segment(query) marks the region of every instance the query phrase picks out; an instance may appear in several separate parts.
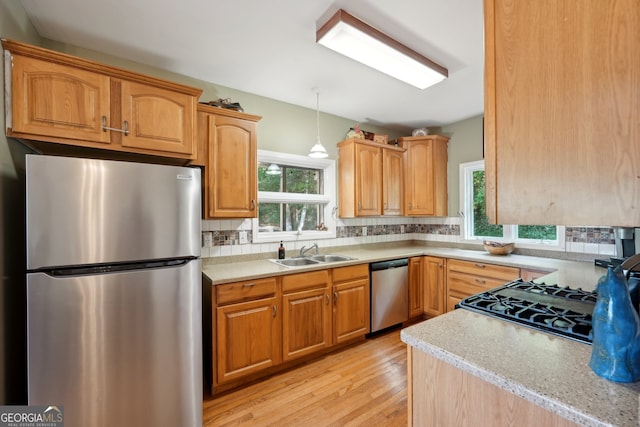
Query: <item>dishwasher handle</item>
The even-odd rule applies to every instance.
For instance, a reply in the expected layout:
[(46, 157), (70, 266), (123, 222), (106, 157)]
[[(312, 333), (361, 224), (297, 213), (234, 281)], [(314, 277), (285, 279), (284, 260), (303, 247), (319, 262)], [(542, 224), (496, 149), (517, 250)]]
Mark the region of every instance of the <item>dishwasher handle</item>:
[(393, 260), (385, 261), (370, 263), (370, 271), (376, 271), (408, 266), (408, 258), (404, 258), (402, 259), (397, 259)]

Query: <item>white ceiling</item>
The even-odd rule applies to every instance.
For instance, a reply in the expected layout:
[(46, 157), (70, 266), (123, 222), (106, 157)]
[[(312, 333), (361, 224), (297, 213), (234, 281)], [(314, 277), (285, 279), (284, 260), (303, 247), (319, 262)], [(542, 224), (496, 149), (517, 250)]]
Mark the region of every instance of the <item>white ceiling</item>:
[[(213, 83), (313, 109), (317, 107), (314, 86), (320, 91), (320, 111), (351, 119), (362, 124), (369, 123), (401, 131), (427, 126), (439, 126), (480, 114), (483, 110), (483, 37), (482, 0), (237, 0), (231, 1), (203, 0), (21, 0), (40, 36), (58, 41), (111, 54)], [(343, 9), (449, 69), (449, 78), (433, 87), (421, 90), (382, 74), (315, 43), (315, 30), (339, 8)]]

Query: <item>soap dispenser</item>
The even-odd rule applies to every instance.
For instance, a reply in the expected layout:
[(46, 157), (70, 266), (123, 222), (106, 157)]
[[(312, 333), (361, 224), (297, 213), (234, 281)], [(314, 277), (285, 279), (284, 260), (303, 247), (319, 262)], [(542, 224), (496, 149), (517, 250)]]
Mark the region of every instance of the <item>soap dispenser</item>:
[(280, 246), (278, 249), (278, 259), (285, 259), (285, 249), (283, 245), (283, 241), (280, 242)]

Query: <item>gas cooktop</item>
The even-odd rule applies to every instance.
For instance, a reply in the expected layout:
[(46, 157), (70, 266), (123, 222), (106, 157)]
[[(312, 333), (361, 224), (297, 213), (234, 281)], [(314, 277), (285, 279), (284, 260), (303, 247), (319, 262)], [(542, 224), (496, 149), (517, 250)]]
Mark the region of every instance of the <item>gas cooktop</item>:
[(455, 307), (460, 307), (527, 326), (588, 344), (592, 343), (592, 315), (596, 300), (596, 292), (531, 282), (518, 279), (497, 288), (465, 298)]

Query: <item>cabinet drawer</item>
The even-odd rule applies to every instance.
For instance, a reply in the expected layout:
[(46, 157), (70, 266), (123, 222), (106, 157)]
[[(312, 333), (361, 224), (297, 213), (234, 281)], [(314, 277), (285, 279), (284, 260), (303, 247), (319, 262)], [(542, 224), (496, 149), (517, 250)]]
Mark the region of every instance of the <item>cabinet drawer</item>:
[(306, 289), (322, 287), (326, 287), (329, 281), (328, 270), (321, 270), (312, 272), (287, 275), (282, 278), (282, 289), (283, 293), (296, 291)]
[(450, 295), (457, 295), (468, 296), (501, 286), (506, 282), (502, 279), (497, 279), (493, 278), (481, 277), (450, 271), (448, 277), (448, 289)]
[(277, 285), (276, 278), (265, 278), (267, 279), (248, 280), (248, 281), (225, 284), (216, 286), (217, 305), (222, 305), (235, 302), (246, 301), (261, 298), (267, 296), (275, 295)]
[(478, 262), (473, 262), (450, 259), (447, 264), (449, 272), (455, 272), (466, 273), (471, 275), (488, 277), (496, 279), (500, 279), (504, 282), (513, 280), (519, 277), (519, 269), (517, 268)]
[(339, 282), (361, 278), (369, 277), (369, 264), (360, 264), (354, 266), (335, 268), (332, 270), (332, 274), (333, 282)]

